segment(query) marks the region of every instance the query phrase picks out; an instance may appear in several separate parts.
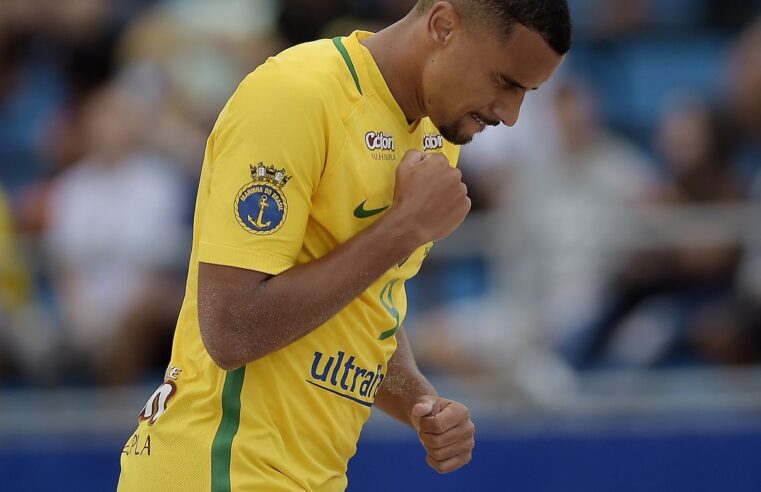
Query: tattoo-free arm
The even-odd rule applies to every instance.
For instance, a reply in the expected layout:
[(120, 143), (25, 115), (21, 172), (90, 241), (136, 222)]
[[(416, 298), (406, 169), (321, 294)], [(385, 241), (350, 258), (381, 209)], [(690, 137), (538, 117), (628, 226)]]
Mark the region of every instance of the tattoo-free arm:
[(417, 246), (417, 241), (404, 233), (400, 223), (404, 218), (388, 213), (373, 225), (326, 255), (314, 261), (296, 266), (277, 276), (271, 276), (260, 272), (204, 263), (199, 264), (198, 283), (198, 308), (200, 329), (203, 342), (210, 356), (219, 367), (230, 371), (271, 353), (299, 339), (329, 319), (371, 285), (374, 281)]
[(205, 263), (198, 265), (198, 314), (201, 337), (207, 351), (216, 364), (225, 369), (235, 369), (286, 346), (312, 331), (340, 311), (401, 259), (409, 255), (418, 247), (428, 242), (446, 237), (463, 221), (470, 207), (466, 186), (462, 183), (460, 171), (452, 168), (443, 154), (427, 154), (410, 149), (396, 168), (393, 205), (375, 223), (319, 259), (295, 266), (276, 276), (254, 271)]
[(421, 373), (417, 366), (403, 327), (396, 333), (397, 343), (396, 351), (388, 363), (387, 374), (378, 391), (374, 404), (385, 413), (408, 425), (412, 426), (410, 415), (412, 407), (418, 402), (420, 397), (425, 395), (432, 396), (438, 396), (434, 388)]

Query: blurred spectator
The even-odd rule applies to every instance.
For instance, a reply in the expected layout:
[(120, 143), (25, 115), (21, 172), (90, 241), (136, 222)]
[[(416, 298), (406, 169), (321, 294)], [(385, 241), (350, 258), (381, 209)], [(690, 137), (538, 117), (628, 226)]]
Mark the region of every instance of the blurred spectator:
[[(652, 179), (650, 162), (637, 148), (605, 127), (600, 120), (591, 89), (578, 81), (565, 80), (547, 97), (550, 106), (526, 107), (522, 116), (520, 145), (527, 148), (523, 151), (505, 151), (504, 140), (512, 129), (496, 129), (471, 144), (476, 148), (468, 151), (468, 165), (474, 165), (473, 156), (494, 162), (512, 155), (526, 160), (510, 165), (512, 173), (497, 185), (502, 196), (501, 228), (494, 233), (500, 240), (501, 287), (488, 306), (465, 308), (473, 317), (466, 331), (442, 321), (446, 319), (461, 319), (456, 315), (435, 316), (435, 323), (426, 323), (416, 341), (427, 363), (438, 368), (452, 367), (452, 358), (441, 346), (458, 347), (458, 359), (476, 361), (482, 368), (504, 373), (504, 365), (527, 363), (536, 372), (536, 361), (552, 359), (541, 351), (561, 346), (579, 324), (601, 306), (605, 287), (616, 266), (619, 236), (625, 232), (632, 208), (644, 195)], [(531, 360), (519, 361), (527, 350), (532, 353)], [(545, 131), (555, 128), (555, 138), (547, 138)], [(503, 145), (491, 144), (490, 139), (502, 139)], [(545, 115), (532, 114), (535, 109), (547, 110)]]
[[(181, 181), (163, 161), (142, 146), (142, 133), (148, 128), (129, 93), (111, 86), (98, 92), (87, 101), (83, 111), (83, 128), (87, 153), (84, 159), (62, 174), (54, 185), (49, 204), (48, 250), (55, 269), (55, 279), (67, 335), (66, 340), (74, 356), (68, 361), (86, 365), (85, 369), (94, 369), (99, 380), (110, 382), (129, 382), (146, 369), (157, 346), (166, 349), (166, 340), (170, 338), (182, 291), (181, 286), (172, 274), (188, 242), (183, 222), (188, 201)], [(167, 354), (162, 352), (159, 357), (165, 361)]]
[[(753, 219), (757, 224), (761, 215), (761, 56), (761, 18), (758, 18), (739, 38), (733, 48), (731, 55), (731, 86), (729, 92), (731, 99), (730, 106), (740, 124), (742, 141), (740, 156), (745, 171), (755, 172), (753, 195), (755, 205)], [(749, 252), (743, 265), (738, 307), (741, 322), (756, 340), (761, 339), (761, 235), (757, 232), (759, 227), (748, 227), (747, 243)]]
[(589, 87), (565, 81), (555, 92), (553, 108), (559, 132), (558, 145), (551, 162), (522, 166), (511, 187), (505, 243), (505, 275), (509, 296), (516, 301), (515, 309), (523, 309), (527, 306), (535, 312), (531, 316), (551, 346), (558, 346), (569, 337), (580, 321), (599, 308), (606, 284), (617, 265), (621, 237), (626, 234), (633, 208), (644, 196), (653, 179), (651, 162), (634, 145), (607, 129), (600, 120), (593, 95)]
[[(727, 303), (732, 294), (742, 252), (740, 237), (723, 237), (723, 223), (698, 218), (697, 229), (704, 241), (691, 241), (686, 220), (660, 222), (657, 216), (679, 211), (683, 207), (730, 205), (742, 205), (746, 196), (732, 161), (732, 135), (724, 119), (704, 102), (696, 100), (675, 105), (665, 113), (657, 139), (657, 147), (667, 168), (668, 178), (654, 191), (651, 201), (658, 206), (651, 231), (653, 237), (665, 236), (671, 239), (670, 245), (644, 249), (633, 254), (609, 288), (609, 303), (584, 334), (587, 338), (575, 361), (583, 368), (609, 364), (648, 365), (712, 360), (711, 343), (707, 337), (726, 337), (727, 333), (706, 330), (705, 325), (721, 318), (720, 310), (731, 309)], [(722, 349), (724, 363), (742, 363), (754, 358), (747, 340), (740, 337), (734, 340), (716, 340), (723, 345), (733, 344)]]
[[(611, 363), (645, 365), (682, 358), (731, 364), (758, 360), (761, 320), (761, 239), (749, 227), (746, 248), (732, 242), (679, 244), (681, 227), (647, 224), (651, 236), (674, 239), (668, 248), (644, 248), (622, 265), (622, 250), (638, 239), (633, 225), (645, 190), (653, 190), (653, 168), (640, 150), (608, 129), (612, 125), (644, 145), (652, 132), (664, 95), (681, 86), (723, 95), (734, 131), (699, 105), (679, 106), (664, 122), (658, 151), (668, 168), (660, 187), (647, 197), (657, 216), (705, 205), (705, 213), (726, 202), (744, 206), (744, 190), (734, 182), (756, 176), (756, 201), (761, 202), (761, 19), (755, 22), (731, 44), (727, 87), (717, 87), (720, 60), (736, 30), (758, 14), (761, 0), (590, 0), (571, 0), (578, 42), (568, 61), (596, 86), (553, 80), (536, 95), (528, 96), (516, 128), (490, 130), (463, 149), (461, 164), (472, 197), (475, 223), (479, 211), (498, 212), (499, 227), (489, 230), (487, 271), (498, 279), (490, 300), (464, 303), (426, 316), (418, 333), (412, 309), (410, 336), (418, 340), (422, 364), (453, 373), (488, 374), (545, 394), (568, 382), (565, 366), (550, 349), (578, 340), (581, 363), (595, 368)], [(0, 364), (34, 382), (46, 382), (56, 373), (51, 353), (63, 353), (70, 370), (81, 359), (84, 371), (97, 371), (99, 381), (127, 381), (137, 376), (155, 355), (157, 365), (164, 365), (167, 355), (146, 353), (144, 346), (167, 350), (182, 285), (172, 272), (186, 265), (189, 189), (196, 183), (206, 137), (222, 106), (241, 79), (269, 56), (297, 42), (345, 34), (356, 28), (376, 30), (407, 13), (416, 0), (54, 0), (4, 0), (0, 2), (0, 180), (9, 196), (15, 217), (10, 217), (0, 196), (0, 342)], [(477, 281), (469, 262), (434, 257), (423, 272), (430, 284), (446, 279), (424, 294), (432, 304)], [(34, 287), (19, 257), (7, 249), (15, 232), (24, 236)], [(44, 230), (54, 282), (49, 294), (47, 261), (34, 255), (39, 232)], [(58, 299), (65, 329), (57, 331), (49, 316), (49, 296)], [(736, 131), (739, 146), (722, 137)], [(732, 166), (736, 160), (743, 174), (737, 176)], [(142, 342), (153, 335), (165, 342)], [(119, 85), (99, 92), (104, 83)]]
[(241, 80), (268, 57), (285, 48), (275, 28), (277, 6), (275, 0), (219, 0), (212, 3), (199, 0), (168, 0), (143, 13), (127, 29), (119, 47), (122, 68), (121, 79), (140, 95), (140, 102), (152, 113), (150, 143), (164, 154), (187, 169), (195, 181), (200, 167), (207, 136), (220, 110)]
[(49, 175), (55, 166), (68, 164), (71, 151), (65, 138), (59, 140), (63, 147), (50, 146), (47, 137), (55, 120), (66, 120), (81, 98), (94, 88), (108, 80), (115, 69), (114, 49), (119, 33), (119, 23), (108, 0), (75, 0), (64, 2), (52, 2), (48, 0), (8, 0), (0, 3), (0, 158), (3, 162), (0, 172), (0, 179), (13, 189), (30, 184), (41, 178)]
[(14, 318), (29, 300), (31, 292), (31, 280), (17, 248), (13, 222), (5, 195), (0, 187), (0, 380), (4, 379), (3, 375), (15, 369), (13, 362), (15, 358), (12, 347), (13, 340), (12, 326)]
[(28, 299), (31, 292), (31, 283), (24, 261), (19, 253), (13, 221), (8, 202), (2, 188), (0, 188), (0, 313), (10, 313), (20, 308)]
[(727, 92), (729, 96), (729, 108), (740, 131), (741, 140), (740, 157), (743, 170), (748, 174), (761, 171), (761, 55), (761, 17), (741, 35), (735, 43), (730, 54), (730, 84)]
[(45, 168), (39, 144), (47, 124), (55, 110), (63, 103), (62, 78), (52, 65), (51, 57), (36, 49), (35, 35), (41, 27), (43, 12), (35, 8), (34, 2), (25, 2), (21, 0), (12, 0), (0, 3), (0, 163), (0, 180), (11, 189), (31, 181), (39, 176)]

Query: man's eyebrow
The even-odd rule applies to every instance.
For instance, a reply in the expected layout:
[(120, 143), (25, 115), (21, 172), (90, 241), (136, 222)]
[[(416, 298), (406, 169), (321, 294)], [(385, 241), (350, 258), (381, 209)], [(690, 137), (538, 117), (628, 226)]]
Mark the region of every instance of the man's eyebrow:
[(538, 87), (529, 88), (521, 84), (510, 77), (503, 74), (498, 75), (503, 79), (504, 82), (516, 88), (526, 91), (534, 91), (538, 89)]

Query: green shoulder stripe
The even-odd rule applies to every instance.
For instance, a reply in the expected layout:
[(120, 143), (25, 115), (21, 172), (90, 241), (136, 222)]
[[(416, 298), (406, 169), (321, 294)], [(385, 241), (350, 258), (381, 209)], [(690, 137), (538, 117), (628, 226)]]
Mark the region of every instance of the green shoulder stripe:
[(361, 95), (363, 94), (359, 79), (353, 63), (349, 54), (340, 37), (335, 37), (332, 41), (336, 47), (343, 57), (347, 65), (352, 76), (356, 86), (358, 90)]
[(222, 394), (222, 417), (216, 434), (212, 444), (211, 455), (211, 492), (231, 492), (230, 470), (232, 445), (233, 440), (239, 428), (241, 403), (240, 399), (245, 373), (245, 366), (233, 371), (227, 372)]

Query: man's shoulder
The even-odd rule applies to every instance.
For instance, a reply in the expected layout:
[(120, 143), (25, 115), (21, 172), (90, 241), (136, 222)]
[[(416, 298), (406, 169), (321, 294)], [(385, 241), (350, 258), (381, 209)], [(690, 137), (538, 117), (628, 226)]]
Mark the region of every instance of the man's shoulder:
[(265, 90), (272, 93), (272, 97), (300, 108), (307, 108), (312, 104), (320, 103), (331, 109), (339, 109), (346, 100), (343, 89), (345, 78), (350, 77), (342, 59), (331, 40), (325, 39), (294, 46), (272, 57), (248, 75), (241, 85), (243, 91), (258, 91)]

